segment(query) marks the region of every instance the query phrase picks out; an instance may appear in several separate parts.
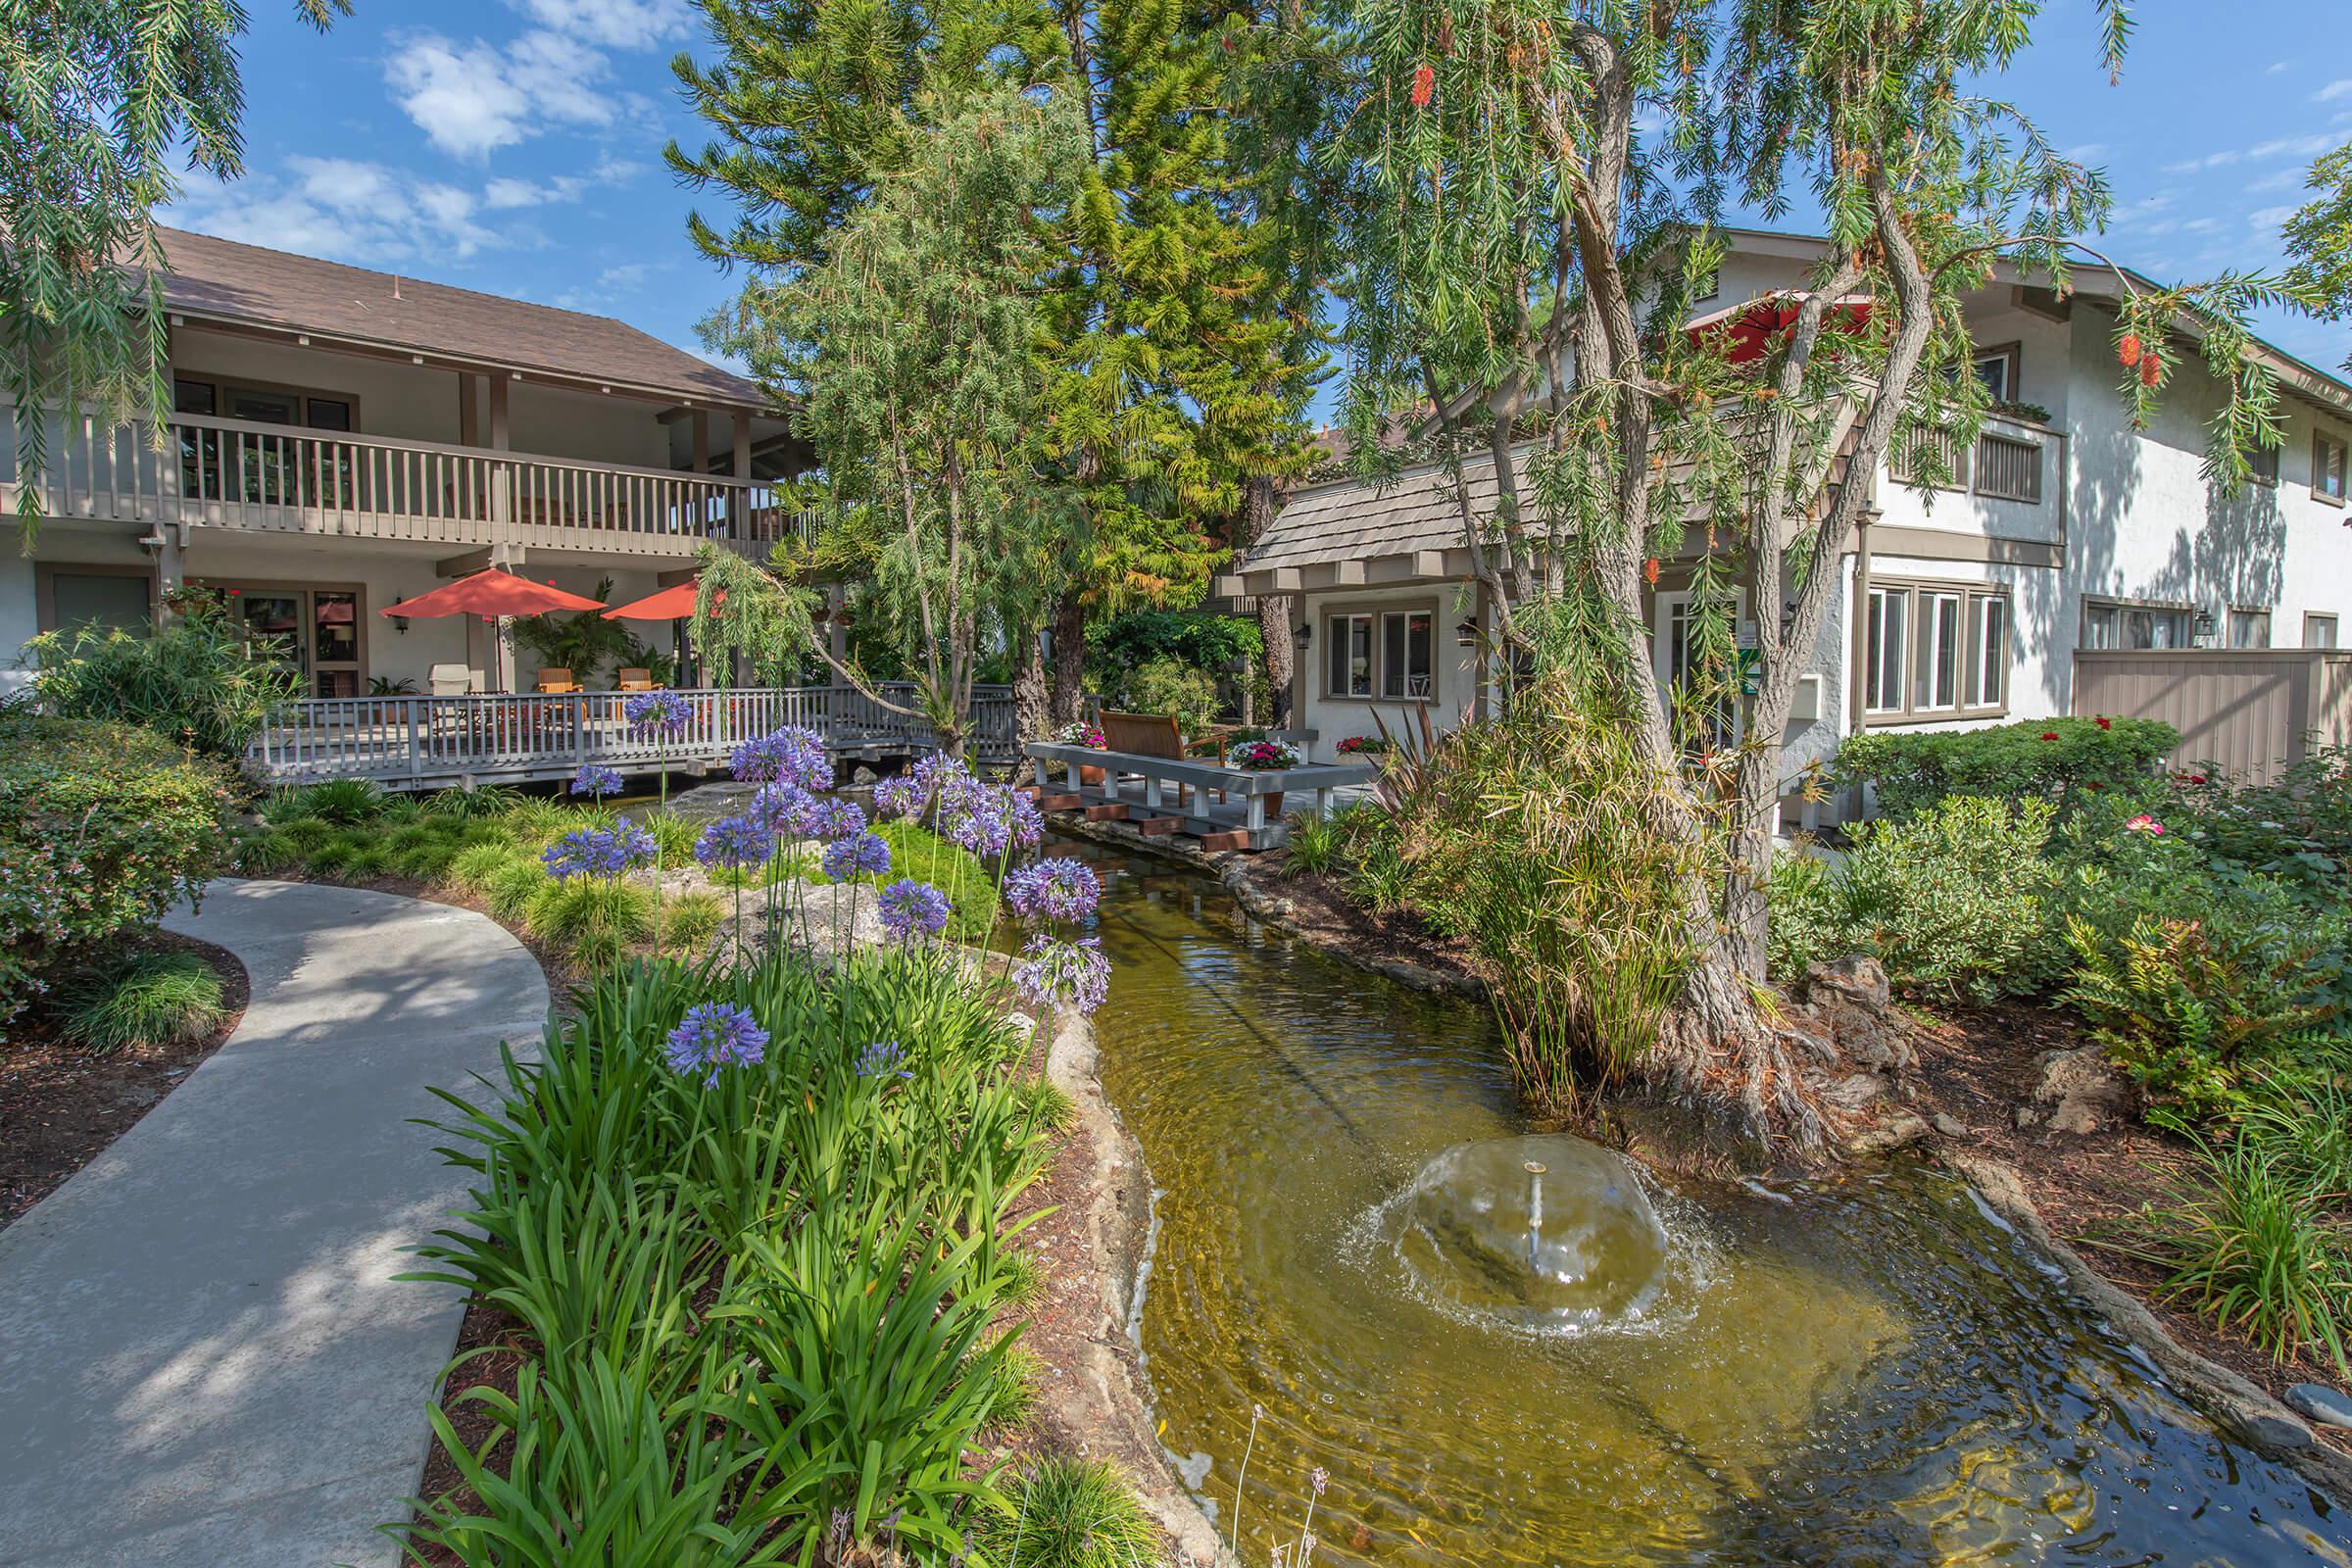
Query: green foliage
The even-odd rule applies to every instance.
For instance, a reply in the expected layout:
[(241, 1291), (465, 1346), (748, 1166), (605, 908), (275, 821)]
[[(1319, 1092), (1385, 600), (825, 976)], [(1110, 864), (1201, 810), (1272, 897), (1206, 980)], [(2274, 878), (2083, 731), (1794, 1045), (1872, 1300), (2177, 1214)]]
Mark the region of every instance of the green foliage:
[(691, 891), (670, 896), (658, 910), (660, 945), (663, 952), (693, 957), (707, 951), (728, 913), (728, 904), (713, 893)]
[(524, 861), (527, 858), (509, 843), (501, 841), (466, 846), (454, 856), (444, 874), (451, 885), (467, 893), (485, 894), (494, 878), (507, 867)]
[(184, 951), (151, 951), (130, 954), (87, 968), (59, 990), (63, 1031), (69, 1040), (84, 1049), (102, 1052), (195, 1041), (213, 1032), (224, 1017), (222, 980), (203, 958)]
[(541, 860), (534, 856), (518, 856), (487, 873), (480, 892), (494, 917), (508, 924), (521, 924), (540, 894), (553, 881)]
[[(569, 668), (578, 684), (589, 687), (606, 667), (650, 667), (651, 652), (621, 620), (607, 618), (600, 610), (516, 616), (511, 623), (517, 644), (536, 658), (540, 666)], [(591, 597), (610, 605), (614, 583), (609, 575), (601, 579)]]
[(2314, 950), (2290, 941), (2276, 942), (2189, 920), (2141, 914), (2121, 936), (2110, 937), (2077, 915), (2066, 923), (2066, 940), (2077, 960), (2072, 980), (2060, 999), (2083, 1014), (2111, 1056), (2158, 1101), (2176, 1103), (2197, 1118), (2229, 1109), (2239, 1074), (2336, 1010), (2309, 968)]
[[(864, 885), (880, 887), (904, 878), (931, 883), (950, 898), (951, 917), (943, 935), (956, 942), (976, 943), (986, 938), (995, 920), (998, 899), (994, 867), (984, 864), (976, 856), (916, 823), (904, 820), (882, 820), (871, 828), (891, 849), (891, 863), (887, 872), (858, 879)], [(800, 874), (821, 886), (829, 880), (816, 865), (806, 865)]]
[(563, 951), (579, 968), (593, 970), (616, 964), (632, 948), (651, 942), (656, 934), (654, 898), (650, 889), (631, 882), (583, 876), (563, 880), (545, 879), (523, 908), (523, 921), (532, 934)]
[(299, 865), (302, 857), (294, 839), (283, 830), (265, 828), (238, 834), (231, 858), (239, 875), (257, 877), (267, 877)]
[(1159, 1530), (1121, 1474), (1109, 1462), (1050, 1456), (1037, 1459), (1006, 1489), (1007, 1496), (975, 1522), (974, 1537), (993, 1561), (1011, 1563), (1016, 1540), (1020, 1561), (1056, 1568), (1131, 1568), (1132, 1564), (1160, 1560)]
[[(830, 981), (782, 956), (734, 972), (666, 960), (626, 964), (578, 993), (576, 1016), (551, 1023), (535, 1065), (508, 1058), (496, 1102), (447, 1093), (453, 1157), (466, 1170), (472, 1207), (424, 1250), (424, 1274), (498, 1303), (522, 1324), (517, 1393), (469, 1396), (490, 1431), (473, 1448), (437, 1417), (436, 1436), (473, 1492), (428, 1500), (406, 1537), (465, 1564), (509, 1563), (512, 1542), (533, 1542), (532, 1560), (562, 1560), (591, 1528), (607, 1545), (599, 1560), (708, 1566), (858, 1559), (890, 1534), (901, 1549), (944, 1562), (965, 1549), (960, 1520), (997, 1499), (990, 1472), (970, 1464), (981, 1433), (1019, 1398), (1008, 1339), (993, 1330), (1021, 1221), (1012, 1211), (1043, 1161), (1043, 1140), (1016, 1101), (999, 997), (964, 993), (950, 967), (898, 953), (859, 957)], [(666, 1064), (666, 1036), (689, 1006), (709, 1001), (747, 1007), (769, 1037), (760, 1064), (681, 1074)], [(858, 1076), (857, 1057), (875, 1039), (901, 1043), (910, 1076)], [(814, 1555), (836, 1527), (847, 1540)]]
[(1770, 971), (1786, 983), (1800, 982), (1812, 964), (1856, 953), (1879, 957), (1896, 988), (1936, 1000), (1983, 1000), (2034, 988), (2035, 956), (2046, 939), (2041, 895), (2053, 879), (2044, 852), (2055, 808), (2045, 800), (1945, 796), (1908, 819), (1860, 824), (1851, 846), (1834, 866), (1807, 856), (1780, 858), (1767, 890), (1772, 922), (1768, 936)]
[(110, 937), (126, 926), (153, 923), (178, 900), (197, 897), (234, 850), (229, 820), (232, 798), (224, 771), (149, 731), (116, 723), (0, 714), (0, 1024), (17, 1014), (45, 969), (77, 948)]
[(2256, 1137), (2220, 1143), (2178, 1123), (2191, 1150), (2181, 1167), (2164, 1174), (2168, 1190), (2159, 1201), (2145, 1204), (2112, 1231), (2102, 1244), (2169, 1270), (2158, 1295), (2185, 1302), (2223, 1328), (2250, 1339), (2279, 1362), (2324, 1350), (2341, 1374), (2352, 1376), (2345, 1341), (2352, 1336), (2352, 1250), (2335, 1208), (2343, 1195), (2319, 1187), (2279, 1147)]
[(271, 711), (300, 692), (299, 673), (264, 649), (252, 648), (215, 605), (191, 599), (186, 612), (149, 635), (86, 626), (43, 633), (25, 642), (25, 657), (32, 666), (31, 686), (46, 713), (68, 718), (110, 720), (145, 726), (176, 743), (219, 758), (236, 760)]
[(2320, 156), (2309, 169), (2306, 185), (2320, 194), (2289, 218), (2282, 231), (2287, 253), (2293, 259), (2288, 277), (2313, 309), (2339, 320), (2352, 311), (2352, 142)]
[(343, 827), (374, 822), (383, 812), (388, 799), (380, 786), (368, 780), (337, 779), (275, 793), (264, 808), (265, 820), (281, 823), (308, 816)]
[(1891, 818), (1905, 818), (1951, 795), (1984, 796), (2013, 801), (2035, 799), (2075, 805), (2082, 792), (2130, 790), (2153, 779), (2163, 758), (2180, 742), (2177, 730), (2157, 719), (2113, 718), (2104, 729), (2094, 718), (2037, 719), (1964, 731), (1868, 731), (1849, 737), (1838, 750), (1834, 771), (1840, 782), (1873, 785), (1880, 809)]
[(1196, 735), (1214, 722), (1220, 706), (1215, 677), (1174, 658), (1161, 657), (1150, 660), (1129, 674), (1122, 689), (1134, 711), (1174, 716), (1185, 736)]
[(692, 859), (700, 830), (693, 824), (668, 812), (655, 812), (647, 815), (638, 824), (654, 839), (663, 864), (684, 864)]
[(429, 813), (471, 819), (497, 818), (511, 811), (523, 802), (524, 797), (511, 785), (490, 785), (436, 791), (422, 802), (423, 809)]
[[(1261, 630), (1252, 618), (1192, 612), (1141, 610), (1121, 613), (1088, 624), (1086, 662), (1090, 681), (1099, 689), (1116, 694), (1138, 668), (1160, 660), (1170, 660), (1215, 676), (1244, 661), (1262, 667), (1265, 650)], [(1109, 706), (1124, 706), (1124, 698)]]
[(1027, 1428), (1035, 1413), (1048, 1368), (1042, 1356), (1016, 1343), (1004, 1348), (995, 1360), (991, 1404), (991, 1428), (998, 1433), (1015, 1433)]
[(1288, 871), (1302, 875), (1322, 875), (1330, 873), (1340, 865), (1346, 850), (1348, 836), (1345, 824), (1337, 815), (1300, 812), (1291, 814), (1284, 865)]

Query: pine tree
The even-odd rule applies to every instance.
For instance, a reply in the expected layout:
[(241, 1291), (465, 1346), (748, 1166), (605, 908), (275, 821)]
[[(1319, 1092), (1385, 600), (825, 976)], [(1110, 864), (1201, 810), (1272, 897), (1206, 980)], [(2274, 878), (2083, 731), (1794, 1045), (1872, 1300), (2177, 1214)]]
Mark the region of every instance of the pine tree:
[[(173, 162), (183, 151), (191, 166), (225, 180), (241, 172), (241, 91), (235, 46), (246, 25), (242, 8), (210, 0), (157, 0), (134, 6), (112, 0), (62, 0), (58, 3), (6, 6), (0, 36), (0, 359), (15, 411), (23, 547), (32, 551), (39, 519), (37, 479), (48, 460), (45, 407), (96, 408), (119, 423), (145, 416), (160, 451), (172, 408), (163, 286), (165, 263), (151, 215), (177, 190)], [(350, 9), (348, 0), (296, 0), (297, 15), (320, 30)]]

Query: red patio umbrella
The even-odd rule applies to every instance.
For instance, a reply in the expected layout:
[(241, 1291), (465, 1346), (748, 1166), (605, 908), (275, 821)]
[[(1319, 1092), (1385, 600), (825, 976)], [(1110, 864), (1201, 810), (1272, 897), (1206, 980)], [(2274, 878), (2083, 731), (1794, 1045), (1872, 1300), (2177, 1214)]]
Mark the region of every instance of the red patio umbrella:
[[(698, 591), (699, 577), (658, 591), (639, 600), (603, 611), (604, 617), (662, 621), (689, 617), (693, 613)], [(724, 604), (723, 589), (714, 597), (714, 605)]]
[[(1762, 357), (1775, 343), (1793, 328), (1806, 295), (1785, 292), (1727, 308), (1688, 322), (1684, 329), (1694, 348), (1714, 340), (1724, 361), (1741, 366)], [(1866, 295), (1848, 295), (1829, 304), (1824, 326), (1851, 336), (1861, 331), (1870, 317), (1873, 301)]]
[(531, 615), (557, 611), (601, 611), (605, 606), (599, 601), (524, 579), (493, 565), (416, 597), (382, 609), (379, 613), (388, 616), (432, 617), (468, 613), (490, 618), (511, 615)]

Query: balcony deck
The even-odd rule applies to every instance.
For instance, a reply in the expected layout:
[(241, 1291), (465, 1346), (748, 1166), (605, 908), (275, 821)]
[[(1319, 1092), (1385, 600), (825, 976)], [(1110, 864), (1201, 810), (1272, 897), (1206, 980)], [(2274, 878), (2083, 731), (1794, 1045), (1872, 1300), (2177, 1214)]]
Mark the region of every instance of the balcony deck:
[[(144, 425), (115, 426), (96, 414), (70, 418), (54, 416), (37, 500), (48, 516), (184, 528), (216, 528), (431, 543), (461, 548), (516, 544), (555, 552), (689, 558), (706, 541), (753, 553), (800, 532), (801, 518), (779, 507), (765, 481), (191, 415), (173, 416), (164, 451), (154, 450)], [(0, 508), (13, 510), (20, 500), (12, 407), (0, 407)]]
[[(264, 728), (247, 749), (246, 769), (259, 783), (299, 784), (345, 778), (370, 779), (396, 791), (565, 779), (590, 761), (627, 772), (671, 768), (698, 773), (724, 762), (737, 744), (788, 724), (804, 725), (823, 736), (828, 752), (841, 763), (907, 759), (940, 748), (936, 730), (846, 687), (683, 689), (691, 716), (683, 731), (662, 741), (635, 733), (624, 717), (625, 696), (611, 692), (307, 699), (288, 704)], [(1015, 754), (1014, 706), (1007, 688), (976, 688), (969, 754), (983, 761), (1009, 761)], [(880, 689), (889, 701), (911, 707), (912, 687), (894, 682)]]

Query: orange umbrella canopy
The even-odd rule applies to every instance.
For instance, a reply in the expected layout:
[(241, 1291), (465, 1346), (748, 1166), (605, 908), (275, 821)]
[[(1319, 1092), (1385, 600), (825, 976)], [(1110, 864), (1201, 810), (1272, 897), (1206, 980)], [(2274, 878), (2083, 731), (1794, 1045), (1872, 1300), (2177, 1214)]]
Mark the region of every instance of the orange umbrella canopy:
[[(699, 583), (696, 578), (658, 591), (642, 599), (604, 611), (604, 618), (623, 618), (656, 621), (685, 618), (693, 615)], [(723, 589), (715, 597), (714, 606), (724, 603)]]
[(601, 602), (516, 576), (498, 567), (488, 567), (417, 597), (387, 607), (378, 612), (386, 616), (430, 617), (468, 613), (486, 617), (538, 614), (556, 611), (598, 611), (604, 608)]

